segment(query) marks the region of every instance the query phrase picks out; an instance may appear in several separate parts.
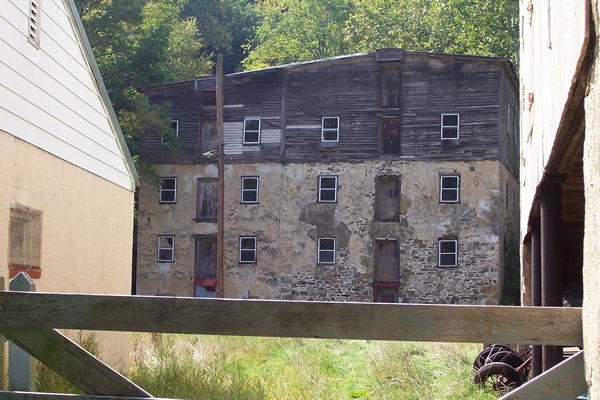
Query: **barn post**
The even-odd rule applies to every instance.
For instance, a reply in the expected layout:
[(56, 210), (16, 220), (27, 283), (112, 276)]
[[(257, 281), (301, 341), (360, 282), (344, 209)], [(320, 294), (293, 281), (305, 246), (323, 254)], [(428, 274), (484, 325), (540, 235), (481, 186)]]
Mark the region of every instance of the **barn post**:
[[(531, 306), (541, 306), (542, 304), (541, 287), (541, 245), (540, 224), (538, 218), (532, 222), (530, 234), (531, 242)], [(543, 372), (542, 367), (542, 345), (532, 345), (532, 363), (531, 370), (532, 378), (538, 376)]]
[[(541, 186), (540, 218), (541, 232), (541, 281), (542, 287), (541, 294), (542, 306), (562, 306), (562, 296), (563, 284), (560, 252), (561, 246), (560, 238), (561, 220), (561, 187), (562, 177), (558, 175), (547, 176)], [(562, 346), (543, 345), (542, 349), (543, 363), (544, 372), (562, 361)]]
[[(13, 343), (9, 341), (8, 368), (8, 387), (9, 391), (26, 391), (31, 392), (35, 391), (35, 363), (31, 356), (26, 352)], [(9, 291), (30, 291), (35, 292), (35, 284), (26, 272), (19, 272), (9, 283)]]

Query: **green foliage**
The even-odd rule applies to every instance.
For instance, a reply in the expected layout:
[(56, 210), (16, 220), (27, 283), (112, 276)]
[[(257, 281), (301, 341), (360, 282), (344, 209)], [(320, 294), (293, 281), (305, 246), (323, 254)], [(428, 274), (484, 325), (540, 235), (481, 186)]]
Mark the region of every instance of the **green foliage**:
[(257, 2), (256, 6), (260, 13), (262, 19), (257, 31), (256, 40), (248, 49), (252, 48), (248, 56), (243, 62), (243, 66), (247, 70), (301, 61), (326, 58), (347, 53), (348, 48), (344, 40), (343, 27), (353, 11), (352, 0), (262, 0)]
[(408, 50), (507, 57), (516, 64), (516, 54), (518, 47), (518, 2), (513, 0), (283, 0), (259, 0), (255, 6), (262, 16), (255, 40), (248, 45), (248, 57), (242, 62), (246, 70), (281, 64), (321, 58), (356, 52), (372, 51), (385, 47), (400, 47)]
[(136, 334), (134, 341), (135, 364), (130, 376), (139, 385), (157, 397), (172, 396), (209, 399), (349, 399), (495, 399), (494, 394), (485, 392), (472, 383), (473, 378), (472, 363), (479, 350), (479, 345), (334, 340), (277, 338)]
[(169, 105), (157, 106), (149, 104), (147, 98), (136, 91), (138, 87), (192, 79), (196, 76), (210, 74), (213, 66), (198, 30), (195, 17), (185, 18), (181, 12), (188, 0), (75, 0), (106, 86), (116, 111), (130, 151), (143, 180), (156, 184), (158, 179), (149, 167), (139, 156), (139, 141), (142, 133), (151, 133), (161, 135), (166, 138), (166, 147), (172, 151), (179, 146), (179, 142), (170, 126)]
[[(39, 362), (36, 365), (36, 382), (37, 390), (41, 392), (50, 393), (84, 394), (83, 392), (50, 369), (43, 364)], [(84, 334), (80, 331), (75, 341), (79, 345), (94, 356), (98, 357), (99, 351), (95, 333)]]
[(518, 48), (518, 1), (511, 0), (356, 0), (356, 11), (349, 20), (346, 26), (346, 33), (350, 48), (354, 51), (372, 51), (378, 48), (389, 47), (401, 47), (409, 50), (506, 57), (516, 64), (516, 55)]
[(219, 53), (223, 54), (224, 73), (230, 73), (238, 69), (244, 56), (242, 45), (252, 42), (254, 38), (258, 15), (252, 4), (253, 0), (189, 0), (183, 9), (183, 15), (195, 18), (199, 32), (201, 32), (206, 46), (206, 52), (215, 54)]

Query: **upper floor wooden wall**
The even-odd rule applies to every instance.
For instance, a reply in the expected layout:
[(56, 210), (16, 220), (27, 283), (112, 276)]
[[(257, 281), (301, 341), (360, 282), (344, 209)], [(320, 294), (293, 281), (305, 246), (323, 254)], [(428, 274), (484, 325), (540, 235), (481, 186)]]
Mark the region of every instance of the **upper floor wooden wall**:
[[(516, 80), (506, 61), (495, 58), (404, 52), (399, 49), (388, 49), (374, 53), (291, 65), (229, 75), (225, 77), (224, 124), (226, 162), (289, 162), (354, 161), (384, 159), (413, 160), (469, 160), (500, 159), (518, 177), (518, 147), (512, 139), (505, 136), (509, 128), (514, 136), (518, 130), (518, 98)], [(153, 102), (169, 100), (173, 103), (172, 117), (180, 120), (181, 149), (171, 154), (160, 146), (160, 137), (142, 140), (142, 156), (151, 162), (171, 162), (186, 163), (211, 162), (201, 158), (202, 120), (215, 120), (215, 104), (202, 104), (201, 98), (214, 86), (214, 78), (204, 78), (183, 86), (167, 85), (146, 90)], [(441, 140), (441, 114), (459, 114), (459, 139)], [(243, 144), (244, 118), (261, 118), (261, 144)], [(322, 117), (339, 117), (339, 140), (334, 143), (321, 141)], [(399, 148), (390, 152), (383, 148), (391, 144)], [(517, 126), (509, 126), (512, 122), (511, 112), (515, 114)], [(391, 133), (393, 140), (383, 143)]]

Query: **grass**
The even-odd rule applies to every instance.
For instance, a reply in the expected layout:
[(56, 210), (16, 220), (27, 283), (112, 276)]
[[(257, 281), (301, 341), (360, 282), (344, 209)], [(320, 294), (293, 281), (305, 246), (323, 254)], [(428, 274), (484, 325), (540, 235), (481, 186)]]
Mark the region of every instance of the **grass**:
[(483, 391), (473, 384), (472, 362), (480, 349), (479, 345), (424, 343), (272, 338), (169, 335), (135, 334), (134, 364), (130, 372), (130, 378), (153, 395), (160, 397), (215, 399), (437, 399), (495, 399), (496, 395)]

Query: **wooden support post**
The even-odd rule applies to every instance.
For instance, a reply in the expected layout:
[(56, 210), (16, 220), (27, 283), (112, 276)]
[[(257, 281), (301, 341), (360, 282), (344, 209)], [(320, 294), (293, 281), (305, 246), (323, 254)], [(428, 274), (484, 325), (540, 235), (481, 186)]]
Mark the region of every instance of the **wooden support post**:
[[(561, 217), (561, 176), (547, 176), (541, 186), (540, 218), (541, 234), (541, 262), (542, 306), (546, 307), (551, 306), (561, 307), (563, 286), (560, 252), (561, 246), (560, 239)], [(542, 367), (544, 372), (562, 361), (562, 347), (558, 346), (545, 345), (542, 349), (543, 362)]]
[[(8, 389), (11, 391), (27, 391), (31, 392), (35, 391), (35, 365), (34, 361), (30, 355), (12, 342), (9, 342), (8, 367)], [(9, 290), (14, 291), (28, 291), (35, 292), (35, 284), (26, 272), (19, 272), (9, 283)]]
[[(530, 234), (531, 240), (531, 293), (532, 297), (531, 302), (532, 306), (542, 306), (541, 293), (541, 238), (539, 220), (535, 220), (532, 225)], [(532, 364), (531, 371), (532, 377), (536, 377), (542, 373), (542, 346), (538, 345), (532, 345)]]
[(223, 120), (224, 97), (223, 78), (223, 55), (218, 53), (217, 58), (216, 85), (217, 115), (217, 164), (218, 168), (217, 175), (217, 229), (217, 291), (216, 296), (220, 298), (224, 297), (224, 200), (224, 143)]

